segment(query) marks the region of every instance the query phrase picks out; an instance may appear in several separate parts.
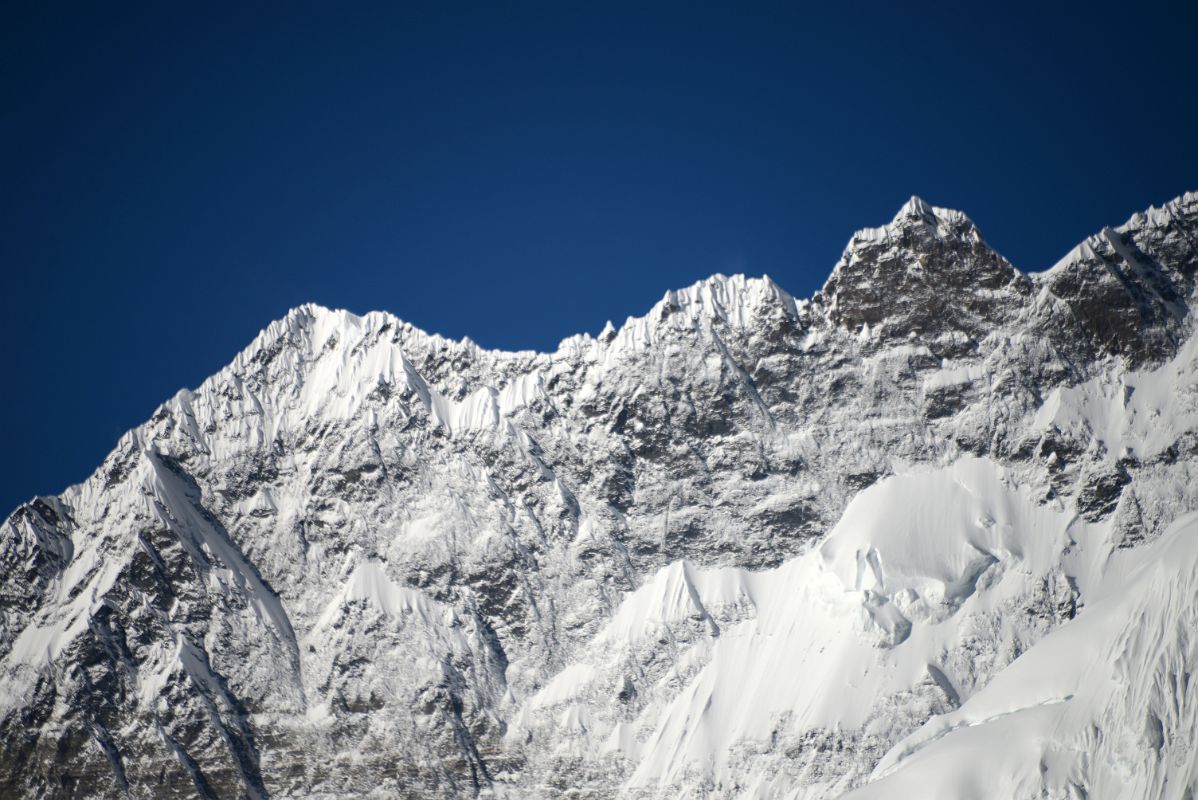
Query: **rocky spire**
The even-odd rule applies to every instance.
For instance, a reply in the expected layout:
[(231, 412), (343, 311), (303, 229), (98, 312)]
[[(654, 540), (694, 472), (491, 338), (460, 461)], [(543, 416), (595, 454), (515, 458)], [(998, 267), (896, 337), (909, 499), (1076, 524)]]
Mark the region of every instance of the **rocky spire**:
[(856, 232), (819, 295), (833, 324), (855, 330), (867, 326), (873, 335), (888, 339), (917, 338), (935, 351), (949, 356), (971, 347), (997, 325), (1009, 320), (1026, 300), (1031, 286), (1025, 277), (985, 243), (974, 223), (963, 212), (935, 207), (913, 196), (886, 226)]

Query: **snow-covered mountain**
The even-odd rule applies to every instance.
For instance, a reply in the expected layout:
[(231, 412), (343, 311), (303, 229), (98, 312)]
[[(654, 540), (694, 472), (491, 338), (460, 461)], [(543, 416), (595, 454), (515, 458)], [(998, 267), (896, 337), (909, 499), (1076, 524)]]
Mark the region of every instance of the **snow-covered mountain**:
[(821, 292), (797, 300), (768, 279), (717, 276), (666, 296), (643, 317), (563, 341), (555, 353), (497, 352), (427, 334), (391, 316), (302, 307), (271, 325), (223, 371), (165, 403), (82, 484), (17, 508), (0, 531), (0, 795), (16, 797), (789, 797), (1189, 797), (1198, 779), (1193, 675), (1198, 661), (1198, 338), (1195, 334), (1198, 194), (1188, 194), (1088, 239), (1047, 272), (1023, 274), (990, 248), (967, 216), (911, 199), (888, 225), (855, 234)]

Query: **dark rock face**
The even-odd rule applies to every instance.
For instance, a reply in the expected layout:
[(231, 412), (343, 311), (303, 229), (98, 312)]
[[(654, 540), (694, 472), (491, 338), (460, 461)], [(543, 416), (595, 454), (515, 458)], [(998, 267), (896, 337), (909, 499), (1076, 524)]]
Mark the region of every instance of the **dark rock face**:
[(13, 641), (28, 623), (29, 619), (41, 605), (48, 586), (70, 561), (73, 553), (70, 535), (71, 523), (66, 510), (54, 499), (37, 499), (13, 512), (6, 524), (6, 534), (0, 542), (0, 573), (6, 577), (0, 585), (0, 657), (7, 655)]
[(1076, 502), (1077, 508), (1082, 517), (1091, 522), (1098, 522), (1116, 510), (1124, 488), (1132, 480), (1124, 464), (1117, 463), (1087, 474), (1084, 478), (1078, 490)]
[(1153, 362), (1175, 347), (1185, 330), (1193, 284), (1193, 231), (1184, 224), (1186, 208), (1164, 210), (1164, 225), (1150, 229), (1117, 231), (1108, 228), (1079, 247), (1071, 258), (1047, 276), (1046, 287), (1067, 306), (1072, 317), (1092, 344), (1103, 351), (1126, 357), (1134, 365)]
[[(968, 217), (911, 200), (889, 226), (855, 235), (822, 292), (798, 302), (770, 281), (718, 277), (668, 295), (645, 317), (599, 336), (568, 339), (555, 354), (498, 353), (428, 335), (387, 315), (354, 316), (305, 306), (269, 328), (234, 363), (193, 392), (182, 392), (126, 437), (86, 484), (18, 508), (0, 530), (0, 797), (109, 797), (470, 796), (499, 786), (523, 796), (581, 787), (609, 797), (628, 769), (509, 735), (522, 703), (571, 662), (630, 593), (672, 563), (768, 570), (804, 552), (836, 523), (850, 498), (909, 464), (941, 463), (968, 453), (993, 459), (1092, 523), (1110, 520), (1121, 547), (1150, 538), (1170, 511), (1190, 500), (1184, 480), (1173, 497), (1157, 487), (1159, 470), (1181, 470), (1198, 451), (1184, 435), (1159, 453), (1126, 456), (1092, 430), (1058, 427), (1035, 416), (1054, 393), (1123, 370), (1164, 364), (1189, 337), (1198, 257), (1198, 195), (1189, 195), (1091, 239), (1049, 272), (1026, 276), (988, 247)], [(718, 634), (749, 611), (705, 608), (627, 671), (610, 695), (629, 719), (647, 706), (654, 681), (670, 674), (669, 646)], [(893, 741), (885, 736), (831, 732), (778, 739), (777, 752), (800, 748), (811, 775), (869, 769)], [(1076, 613), (1077, 593), (1063, 574), (1002, 613), (1023, 613), (1037, 636)], [(902, 695), (926, 716), (957, 704), (964, 690), (937, 668)], [(970, 648), (948, 654), (947, 665), (1014, 659), (1023, 643), (989, 642), (985, 620)]]
[(1157, 363), (1177, 346), (1188, 332), (1198, 246), (1194, 233), (1193, 217), (1198, 211), (1198, 198), (1188, 195), (1161, 208), (1135, 215), (1128, 224), (1118, 229), (1107, 228), (1082, 244), (1057, 266), (1040, 276), (1042, 285), (1064, 306), (1061, 313), (1049, 315), (1049, 325), (1059, 326), (1057, 336), (1076, 345), (1085, 341), (1099, 352), (1122, 356), (1133, 366)]
[(822, 291), (830, 320), (849, 329), (876, 328), (882, 340), (917, 340), (926, 344), (935, 355), (952, 358), (975, 352), (985, 337), (1015, 320), (1032, 294), (1032, 282), (986, 245), (975, 225), (962, 213), (934, 209), (914, 197), (887, 228), (864, 231), (855, 235)]

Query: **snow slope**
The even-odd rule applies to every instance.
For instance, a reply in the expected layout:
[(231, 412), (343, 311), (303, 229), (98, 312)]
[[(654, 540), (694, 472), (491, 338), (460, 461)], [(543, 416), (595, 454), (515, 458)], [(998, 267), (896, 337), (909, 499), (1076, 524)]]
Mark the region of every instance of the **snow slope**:
[[(581, 658), (529, 700), (509, 737), (536, 736), (570, 751), (604, 750), (627, 760), (633, 768), (625, 789), (634, 790), (680, 787), (685, 794), (789, 794), (789, 787), (804, 785), (804, 796), (828, 796), (853, 784), (887, 743), (933, 714), (950, 709), (1010, 658), (1006, 651), (1030, 646), (1056, 619), (1072, 591), (1058, 565), (1066, 548), (1097, 533), (1069, 512), (1042, 507), (1002, 469), (989, 460), (965, 457), (944, 468), (920, 468), (885, 480), (859, 493), (821, 545), (773, 570), (757, 573), (731, 568), (703, 571), (683, 561), (665, 568), (624, 601)], [(614, 719), (612, 699), (629, 683), (653, 698), (631, 721)], [(658, 676), (653, 661), (663, 635), (675, 653)], [(979, 626), (988, 634), (981, 648), (975, 638)], [(831, 730), (834, 748), (818, 748)]]
[(1194, 732), (1198, 729), (1198, 699), (1190, 678), (1198, 664), (1198, 514), (1189, 513), (1176, 520), (1157, 541), (1137, 551), (1121, 553), (1112, 564), (1098, 597), (1083, 615), (1046, 637), (956, 711), (934, 719), (897, 745), (877, 766), (870, 784), (848, 796), (862, 799), (913, 796), (936, 798), (1088, 797), (1093, 799), (1191, 797), (1198, 773), (1193, 753)]

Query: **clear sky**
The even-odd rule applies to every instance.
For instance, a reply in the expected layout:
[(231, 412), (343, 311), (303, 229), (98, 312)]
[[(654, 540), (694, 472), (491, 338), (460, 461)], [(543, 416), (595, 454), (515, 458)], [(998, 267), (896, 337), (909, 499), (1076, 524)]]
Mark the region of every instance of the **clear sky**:
[(800, 297), (819, 288), (853, 230), (886, 222), (910, 194), (970, 213), (991, 243), (1025, 271), (1048, 267), (1084, 236), (1198, 185), (1198, 4), (1035, 4), (821, 3), (818, 11), (768, 4), (463, 3), (446, 0), (432, 3), (6, 3), (0, 14), (0, 340), (2, 344), (0, 503), (6, 510), (37, 493), (55, 493), (87, 476), (125, 430), (148, 418), (158, 403), (222, 367), (268, 322), (306, 300), (360, 312), (384, 308), (428, 330), (502, 348), (552, 348), (563, 337), (643, 312), (665, 292), (718, 272), (767, 273)]

